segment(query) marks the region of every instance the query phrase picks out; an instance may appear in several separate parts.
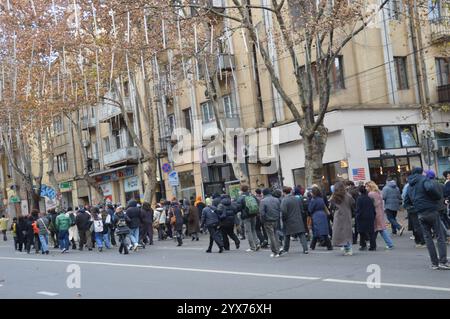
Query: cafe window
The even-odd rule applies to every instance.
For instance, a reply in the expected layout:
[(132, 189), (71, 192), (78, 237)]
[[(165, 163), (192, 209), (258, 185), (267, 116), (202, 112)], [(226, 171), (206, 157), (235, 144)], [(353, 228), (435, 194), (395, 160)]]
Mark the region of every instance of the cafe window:
[(394, 126), (372, 127), (365, 127), (366, 146), (367, 150), (390, 149), (402, 148), (411, 147), (417, 147), (418, 145), (417, 131), (415, 125), (405, 125), (401, 126)]

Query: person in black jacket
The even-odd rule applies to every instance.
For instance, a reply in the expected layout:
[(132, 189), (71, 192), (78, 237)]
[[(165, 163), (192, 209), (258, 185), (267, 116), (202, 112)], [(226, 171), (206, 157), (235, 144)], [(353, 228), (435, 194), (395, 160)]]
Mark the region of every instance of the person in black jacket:
[(360, 185), (358, 189), (360, 194), (357, 198), (356, 203), (356, 208), (355, 219), (356, 229), (360, 236), (360, 250), (362, 251), (367, 249), (367, 240), (371, 241), (370, 244), (369, 250), (372, 251), (376, 250), (376, 239), (374, 229), (374, 225), (376, 213), (374, 204), (371, 198), (368, 196), (367, 191), (364, 185)]
[(184, 223), (184, 220), (180, 205), (178, 201), (174, 198), (171, 203), (169, 210), (169, 217), (170, 223), (174, 230), (177, 241), (177, 246), (182, 246), (183, 242), (182, 238), (183, 236), (182, 232)]
[(128, 225), (131, 221), (129, 217), (124, 213), (123, 208), (120, 206), (116, 208), (114, 219), (116, 234), (118, 236), (119, 244), (119, 253), (122, 254), (122, 253), (127, 254), (129, 253), (127, 239), (130, 232)]
[(54, 243), (54, 247), (55, 249), (59, 248), (59, 243), (57, 239), (56, 222), (56, 218), (58, 214), (57, 214), (55, 209), (52, 209), (48, 210), (48, 215), (50, 220), (50, 224), (49, 228), (50, 232), (50, 238), (53, 243)]
[(140, 241), (142, 244), (145, 249), (145, 244), (153, 245), (153, 217), (154, 213), (153, 210), (148, 202), (144, 202), (141, 209), (141, 222), (142, 220), (140, 235)]
[(201, 223), (202, 228), (206, 226), (208, 230), (210, 237), (208, 249), (206, 251), (207, 253), (211, 253), (213, 244), (215, 242), (219, 248), (219, 253), (222, 253), (224, 249), (223, 245), (223, 241), (222, 234), (219, 229), (219, 216), (217, 211), (217, 207), (221, 202), (220, 198), (215, 198), (212, 202), (211, 206), (208, 206), (203, 209)]
[[(423, 169), (419, 167), (413, 169), (411, 174), (408, 178), (409, 187), (405, 199), (405, 206), (413, 205), (417, 211), (419, 220), (422, 227), (427, 247), (432, 264), (431, 269), (441, 269), (450, 270), (447, 259), (447, 249), (445, 240), (446, 236), (439, 215), (438, 210), (439, 200), (441, 199), (441, 195), (436, 185), (433, 181), (422, 175)], [(439, 256), (436, 251), (436, 248), (431, 235), (431, 231), (432, 229), (437, 236)]]
[(28, 215), (25, 220), (25, 222), (26, 236), (25, 234), (26, 245), (25, 245), (27, 253), (30, 254), (31, 248), (34, 242), (34, 233), (32, 225), (34, 221), (33, 217), (30, 215)]
[(126, 215), (129, 217), (130, 221), (128, 225), (130, 229), (130, 233), (129, 235), (131, 242), (129, 249), (134, 249), (132, 250), (137, 251), (139, 243), (139, 229), (141, 222), (141, 210), (137, 205), (137, 201), (135, 200), (130, 200), (126, 211)]
[(220, 224), (220, 230), (222, 234), (223, 240), (224, 250), (230, 250), (230, 243), (228, 237), (230, 237), (234, 242), (238, 250), (240, 246), (240, 241), (234, 232), (234, 227), (235, 217), (237, 213), (237, 208), (235, 203), (232, 203), (230, 195), (222, 195), (220, 204), (217, 208), (217, 212), (219, 216), (220, 221), (219, 226)]
[(92, 238), (90, 230), (90, 227), (92, 223), (91, 217), (90, 213), (83, 208), (79, 209), (79, 210), (75, 220), (76, 225), (78, 229), (80, 240), (79, 246), (79, 250), (82, 251), (85, 245), (87, 246), (88, 250), (92, 250), (93, 245), (92, 244)]
[(24, 245), (26, 249), (27, 235), (27, 221), (25, 216), (19, 216), (18, 218), (16, 232), (18, 244), (18, 249), (21, 253), (24, 247)]
[(113, 246), (116, 246), (115, 231), (115, 219), (114, 221), (115, 213), (114, 208), (112, 204), (107, 204), (106, 209), (107, 212), (111, 217), (110, 232), (109, 230), (110, 241)]

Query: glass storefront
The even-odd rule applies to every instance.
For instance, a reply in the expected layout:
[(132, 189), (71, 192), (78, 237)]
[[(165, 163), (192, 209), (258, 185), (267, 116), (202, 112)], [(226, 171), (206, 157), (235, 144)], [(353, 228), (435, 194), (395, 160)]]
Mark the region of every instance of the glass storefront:
[(178, 173), (180, 185), (180, 195), (182, 195), (178, 197), (185, 199), (190, 199), (191, 197), (195, 198), (196, 196), (195, 182), (194, 178), (194, 174), (192, 170), (189, 171), (183, 172)]

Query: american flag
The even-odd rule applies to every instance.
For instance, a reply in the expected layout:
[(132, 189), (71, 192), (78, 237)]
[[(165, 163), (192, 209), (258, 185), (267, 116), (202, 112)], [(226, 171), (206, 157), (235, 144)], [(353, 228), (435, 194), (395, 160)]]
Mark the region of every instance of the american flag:
[(364, 168), (357, 168), (352, 170), (353, 174), (353, 180), (356, 181), (364, 181), (366, 179), (365, 170)]

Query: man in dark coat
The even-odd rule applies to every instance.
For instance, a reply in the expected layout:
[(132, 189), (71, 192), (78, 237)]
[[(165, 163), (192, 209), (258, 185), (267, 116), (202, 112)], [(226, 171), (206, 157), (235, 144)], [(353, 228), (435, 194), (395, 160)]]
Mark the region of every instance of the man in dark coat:
[(114, 208), (112, 204), (107, 204), (106, 212), (110, 215), (111, 219), (109, 237), (110, 235), (110, 241), (113, 246), (115, 246), (117, 245), (115, 237), (115, 222), (114, 218), (115, 216), (115, 212)]
[(191, 200), (190, 203), (189, 209), (188, 222), (187, 227), (188, 235), (192, 236), (192, 241), (196, 240), (197, 241), (199, 240), (199, 236), (198, 234), (200, 231), (200, 216), (201, 214), (199, 210), (200, 205), (196, 206), (194, 200)]
[[(427, 247), (432, 264), (431, 268), (435, 270), (440, 269), (450, 270), (447, 259), (446, 235), (440, 219), (438, 211), (439, 200), (441, 200), (441, 195), (434, 182), (426, 177), (422, 175), (423, 169), (419, 167), (412, 170), (412, 174), (408, 178), (408, 184), (409, 182), (408, 192), (405, 197), (405, 205), (412, 205), (417, 209), (419, 221), (422, 227)], [(431, 229), (437, 236), (439, 256), (438, 257), (431, 233)]]
[(139, 243), (139, 230), (141, 223), (141, 211), (140, 207), (137, 207), (137, 201), (135, 200), (130, 200), (127, 207), (126, 214), (130, 219), (129, 225), (130, 231), (129, 237), (130, 237), (132, 248), (130, 245), (129, 249), (134, 249), (132, 250), (137, 251)]
[(357, 232), (360, 234), (360, 250), (362, 251), (367, 249), (367, 240), (370, 240), (370, 245), (369, 250), (372, 251), (376, 250), (376, 239), (374, 229), (374, 223), (376, 214), (375, 207), (372, 200), (368, 195), (365, 186), (361, 185), (359, 188), (360, 197), (359, 195), (356, 202), (356, 208), (355, 219)]
[(288, 253), (290, 246), (290, 237), (296, 235), (300, 238), (300, 241), (302, 245), (304, 254), (308, 254), (308, 246), (306, 236), (306, 231), (302, 216), (303, 205), (300, 199), (295, 197), (292, 193), (292, 189), (289, 187), (283, 187), (284, 198), (282, 200), (280, 208), (281, 210), (281, 217), (283, 222), (285, 238), (283, 250), (279, 253)]
[(215, 198), (212, 202), (211, 206), (208, 206), (203, 209), (202, 213), (201, 226), (202, 228), (206, 226), (208, 230), (210, 237), (208, 249), (206, 251), (207, 253), (211, 253), (212, 247), (215, 241), (219, 249), (219, 253), (222, 253), (224, 249), (223, 245), (223, 241), (222, 234), (219, 229), (219, 216), (217, 211), (217, 207), (220, 203), (220, 198)]
[[(182, 238), (182, 233), (184, 222), (183, 215), (180, 206), (179, 202), (175, 199), (174, 199), (171, 204), (169, 212), (170, 222), (171, 222), (171, 226), (173, 226), (176, 233), (176, 238), (178, 243), (177, 246), (182, 246), (183, 243)], [(175, 220), (175, 223), (172, 222), (172, 220)]]
[(153, 245), (153, 217), (154, 213), (153, 210), (148, 202), (144, 202), (141, 208), (141, 222), (142, 220), (140, 231), (140, 243), (141, 241), (143, 247), (145, 248), (145, 244)]
[(92, 243), (90, 231), (91, 221), (91, 215), (83, 208), (79, 209), (79, 210), (77, 215), (75, 221), (79, 234), (80, 239), (79, 250), (82, 251), (85, 244), (89, 248), (87, 249), (92, 250)]
[(280, 244), (278, 239), (276, 235), (277, 226), (279, 222), (280, 218), (280, 200), (272, 195), (271, 190), (266, 188), (263, 191), (264, 198), (260, 201), (260, 214), (261, 220), (265, 229), (270, 242), (270, 246), (272, 251), (271, 257), (275, 257), (276, 258), (280, 256)]
[(237, 213), (237, 208), (235, 204), (231, 202), (231, 197), (227, 194), (223, 195), (220, 203), (217, 209), (220, 220), (220, 229), (222, 233), (223, 241), (225, 250), (230, 250), (230, 245), (228, 237), (230, 237), (234, 242), (237, 250), (240, 246), (240, 241), (234, 232), (235, 217)]

